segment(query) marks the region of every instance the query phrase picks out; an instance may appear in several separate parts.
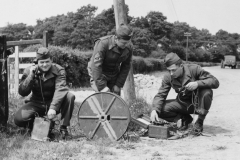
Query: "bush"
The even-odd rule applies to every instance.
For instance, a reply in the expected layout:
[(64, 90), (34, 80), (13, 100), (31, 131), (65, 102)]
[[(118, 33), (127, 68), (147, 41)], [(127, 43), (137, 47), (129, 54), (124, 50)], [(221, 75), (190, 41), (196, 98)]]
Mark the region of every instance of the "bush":
[(133, 56), (133, 70), (134, 74), (141, 73), (148, 73), (153, 71), (157, 71), (164, 70), (165, 68), (164, 63), (163, 65), (163, 60), (159, 59), (151, 58), (145, 58), (137, 56)]
[(186, 62), (183, 63), (187, 64), (196, 64), (202, 67), (208, 67), (215, 66), (219, 66), (222, 64), (220, 63), (206, 62), (193, 62), (190, 61)]
[(152, 51), (149, 57), (155, 58), (159, 58), (162, 59), (166, 56), (167, 52), (166, 54), (163, 50), (159, 49), (156, 51)]
[[(58, 64), (65, 68), (67, 75), (67, 84), (72, 84), (72, 87), (88, 87), (90, 86), (89, 79), (90, 78), (87, 71), (87, 64), (92, 55), (92, 51), (83, 52), (77, 49), (73, 49), (69, 47), (68, 47), (49, 46), (48, 48), (50, 52), (53, 57), (53, 62)], [(133, 68), (134, 74), (139, 73), (148, 73), (153, 71), (157, 71), (164, 70), (165, 68), (161, 59), (151, 58), (145, 58), (137, 56), (133, 56)], [(41, 45), (33, 45), (24, 49), (24, 52), (36, 52)], [(28, 59), (24, 59), (24, 62), (32, 62), (32, 60)]]
[(170, 48), (170, 52), (176, 53), (180, 58), (184, 60), (185, 58), (186, 60), (186, 55), (184, 47), (180, 46), (173, 46)]
[[(67, 75), (67, 84), (72, 83), (72, 86), (75, 87), (83, 87), (90, 86), (89, 79), (90, 78), (87, 71), (87, 65), (89, 56), (88, 56), (76, 49), (72, 49), (68, 47), (49, 46), (48, 48), (50, 52), (53, 57), (53, 62), (58, 64), (65, 68)], [(25, 49), (24, 48), (24, 52), (36, 52), (39, 47), (41, 47), (41, 45), (32, 45), (34, 46), (30, 46)]]
[[(131, 117), (137, 118), (142, 114), (150, 115), (151, 110), (150, 106), (146, 101), (145, 99), (141, 98), (137, 98), (134, 103), (130, 106), (129, 110), (130, 110)], [(130, 122), (128, 127), (128, 131), (137, 131), (141, 129), (141, 127), (132, 122)]]

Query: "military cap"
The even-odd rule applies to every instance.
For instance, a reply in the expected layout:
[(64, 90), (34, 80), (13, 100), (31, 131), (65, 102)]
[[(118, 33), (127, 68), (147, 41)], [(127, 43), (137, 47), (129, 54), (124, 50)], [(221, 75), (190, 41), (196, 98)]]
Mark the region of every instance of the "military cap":
[(40, 60), (47, 59), (51, 57), (49, 51), (46, 47), (40, 47), (37, 52), (36, 55), (36, 60)]
[(121, 24), (117, 30), (116, 29), (116, 34), (118, 38), (125, 40), (130, 40), (133, 34), (133, 33), (132, 29), (128, 26), (124, 24)]
[(172, 53), (172, 52), (168, 54), (167, 54), (164, 60), (165, 65), (168, 67), (174, 64), (176, 64), (176, 62), (177, 62), (181, 59), (179, 57), (176, 53)]

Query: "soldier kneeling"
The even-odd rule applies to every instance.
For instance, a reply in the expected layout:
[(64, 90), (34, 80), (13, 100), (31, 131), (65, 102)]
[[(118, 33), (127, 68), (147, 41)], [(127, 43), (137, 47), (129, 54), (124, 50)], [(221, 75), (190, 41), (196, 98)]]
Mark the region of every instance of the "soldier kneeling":
[(48, 119), (52, 119), (57, 116), (55, 114), (61, 113), (63, 121), (60, 127), (60, 132), (65, 136), (69, 135), (66, 127), (70, 125), (70, 121), (74, 107), (75, 96), (69, 92), (69, 90), (66, 84), (66, 73), (63, 67), (59, 65), (52, 62), (51, 56), (48, 49), (44, 47), (38, 49), (36, 59), (36, 65), (26, 68), (21, 79), (19, 87), (19, 94), (22, 96), (28, 96), (32, 92), (30, 99), (15, 113), (14, 120), (16, 125), (22, 127), (27, 127), (31, 129), (33, 128), (33, 122), (36, 115), (41, 116), (47, 115)]

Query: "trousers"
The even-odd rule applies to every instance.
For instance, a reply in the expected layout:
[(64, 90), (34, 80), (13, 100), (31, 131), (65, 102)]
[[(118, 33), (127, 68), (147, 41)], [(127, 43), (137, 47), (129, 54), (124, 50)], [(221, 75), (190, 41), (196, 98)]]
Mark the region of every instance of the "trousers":
[(181, 116), (188, 114), (203, 114), (205, 117), (211, 106), (213, 94), (213, 91), (210, 89), (199, 89), (198, 94), (198, 105), (197, 109), (193, 104), (192, 106), (192, 99), (190, 99), (187, 101), (182, 102), (178, 99), (174, 99), (166, 100), (164, 105), (159, 115), (159, 117), (170, 122), (175, 122), (180, 119)]
[[(103, 87), (108, 87), (110, 90), (110, 92), (113, 92), (113, 87), (116, 83), (117, 77), (117, 75), (109, 76), (103, 74), (104, 78), (104, 79), (103, 81), (105, 86)], [(88, 70), (90, 78), (90, 84), (93, 89), (95, 92), (99, 92), (99, 91), (95, 82), (92, 76), (92, 72), (91, 69), (88, 68)], [(117, 93), (114, 93), (120, 96), (121, 92)]]
[[(46, 105), (39, 103), (30, 101), (30, 102), (25, 103), (15, 114), (14, 117), (14, 121), (17, 126), (21, 127), (25, 127), (32, 128), (33, 126), (33, 122), (36, 116), (38, 116), (42, 117), (47, 114), (51, 101), (50, 102), (46, 102)], [(73, 93), (68, 92), (66, 96), (65, 96), (59, 111), (58, 110), (57, 114), (61, 113), (61, 115), (62, 125), (67, 126), (69, 126), (72, 115), (72, 114), (74, 107), (75, 95), (71, 94)]]

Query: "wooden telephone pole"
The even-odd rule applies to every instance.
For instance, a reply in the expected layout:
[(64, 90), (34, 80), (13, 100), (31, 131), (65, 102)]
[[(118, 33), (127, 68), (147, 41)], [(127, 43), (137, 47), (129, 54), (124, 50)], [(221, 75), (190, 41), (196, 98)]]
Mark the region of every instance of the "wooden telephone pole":
[[(131, 65), (129, 73), (123, 88), (124, 92), (124, 99), (125, 101), (129, 106), (135, 101), (136, 97), (135, 90), (133, 74), (132, 63), (131, 61)], [(122, 24), (127, 24), (127, 17), (125, 9), (125, 0), (113, 0), (114, 2), (114, 11), (115, 17), (116, 29), (118, 29), (119, 25)]]
[(192, 35), (190, 34), (192, 33), (187, 32), (183, 34), (185, 35), (183, 36), (186, 36), (187, 37), (186, 50), (186, 63), (188, 60), (188, 37)]

